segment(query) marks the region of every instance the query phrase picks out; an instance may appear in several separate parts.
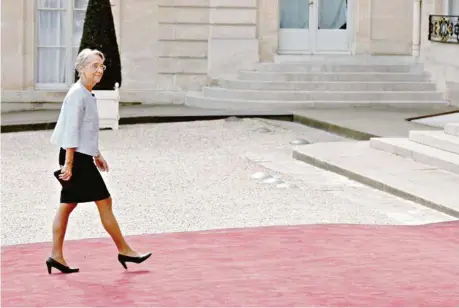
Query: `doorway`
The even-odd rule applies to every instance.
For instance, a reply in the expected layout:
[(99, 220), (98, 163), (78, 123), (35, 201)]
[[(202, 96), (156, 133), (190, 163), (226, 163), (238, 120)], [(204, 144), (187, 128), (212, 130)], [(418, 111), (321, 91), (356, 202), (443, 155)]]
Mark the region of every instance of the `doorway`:
[(349, 7), (348, 0), (279, 0), (280, 16), (279, 43), (279, 53), (288, 54), (304, 54), (349, 53), (349, 39), (348, 30), (349, 26), (348, 13)]

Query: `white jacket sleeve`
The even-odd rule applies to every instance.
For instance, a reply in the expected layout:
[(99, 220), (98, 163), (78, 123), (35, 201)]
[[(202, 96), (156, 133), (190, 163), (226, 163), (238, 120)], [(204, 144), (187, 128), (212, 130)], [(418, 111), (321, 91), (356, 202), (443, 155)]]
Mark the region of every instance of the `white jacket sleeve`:
[(84, 98), (79, 95), (74, 95), (73, 97), (69, 97), (64, 108), (65, 108), (66, 118), (63, 135), (62, 142), (62, 146), (64, 149), (71, 148), (77, 148), (80, 144), (80, 130), (84, 112)]

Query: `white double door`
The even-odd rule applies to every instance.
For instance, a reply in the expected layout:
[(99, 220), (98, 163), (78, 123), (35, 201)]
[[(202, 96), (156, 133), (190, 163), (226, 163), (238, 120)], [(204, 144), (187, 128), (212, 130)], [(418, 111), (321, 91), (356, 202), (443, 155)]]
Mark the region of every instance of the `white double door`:
[(348, 17), (348, 0), (279, 0), (280, 14), (279, 45), (279, 53), (302, 54), (339, 53), (345, 53), (349, 52), (349, 39), (348, 30), (349, 26)]

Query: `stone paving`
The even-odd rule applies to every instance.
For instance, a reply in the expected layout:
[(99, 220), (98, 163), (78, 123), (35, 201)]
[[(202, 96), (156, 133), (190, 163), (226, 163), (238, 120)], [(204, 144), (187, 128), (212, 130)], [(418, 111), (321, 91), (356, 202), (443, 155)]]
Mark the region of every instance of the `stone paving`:
[[(121, 126), (119, 131), (101, 131), (100, 147), (110, 166), (110, 172), (103, 175), (114, 198), (114, 208), (124, 233), (128, 235), (227, 228), (325, 223), (390, 224), (421, 224), (454, 220), (452, 217), (365, 186), (341, 176), (294, 160), (290, 141), (300, 138), (313, 142), (342, 141), (342, 138), (297, 124), (257, 119), (245, 119), (237, 121), (211, 121)], [(59, 186), (51, 172), (57, 168), (58, 151), (49, 141), (51, 130), (38, 132), (6, 133), (1, 135), (2, 157), (2, 245), (50, 241), (52, 220), (59, 201)], [(91, 203), (79, 205), (71, 217), (66, 239), (108, 237), (100, 223), (96, 207)], [(284, 185), (271, 184), (250, 178), (256, 172), (265, 172), (278, 177)]]

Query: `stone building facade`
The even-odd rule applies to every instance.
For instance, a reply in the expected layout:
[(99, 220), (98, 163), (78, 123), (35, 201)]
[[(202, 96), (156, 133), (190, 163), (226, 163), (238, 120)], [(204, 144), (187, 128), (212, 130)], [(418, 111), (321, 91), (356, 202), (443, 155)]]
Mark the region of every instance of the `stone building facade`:
[[(326, 54), (416, 56), (423, 63), (447, 98), (457, 102), (459, 98), (459, 44), (435, 42), (428, 40), (429, 15), (459, 15), (459, 0), (128, 0), (111, 0), (123, 69), (123, 84), (121, 88), (121, 100), (127, 102), (158, 103), (183, 103), (186, 92), (199, 90), (217, 76), (232, 73), (258, 62), (272, 62), (277, 54)], [(81, 34), (86, 0), (1, 0), (1, 62), (2, 102), (28, 102), (61, 101), (72, 81), (72, 67)]]

